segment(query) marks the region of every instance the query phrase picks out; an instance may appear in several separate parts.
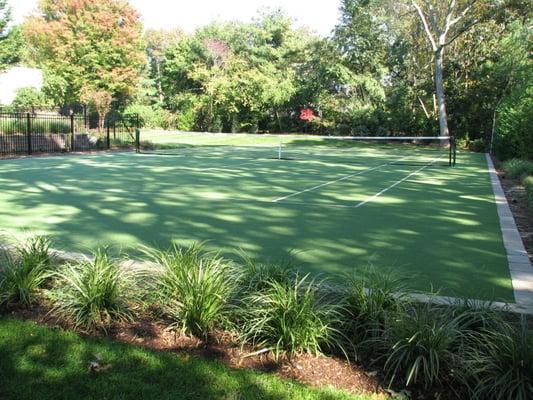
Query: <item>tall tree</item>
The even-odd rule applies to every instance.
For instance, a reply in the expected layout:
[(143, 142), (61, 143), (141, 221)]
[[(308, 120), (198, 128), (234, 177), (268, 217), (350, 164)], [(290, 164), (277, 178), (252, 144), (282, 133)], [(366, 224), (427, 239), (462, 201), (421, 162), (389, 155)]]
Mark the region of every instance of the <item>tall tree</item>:
[(9, 22), (10, 22), (11, 18), (11, 10), (7, 3), (7, 0), (0, 0), (0, 37), (2, 37), (5, 35), (5, 31)]
[(148, 29), (144, 34), (144, 39), (146, 43), (146, 48), (150, 70), (150, 75), (152, 79), (154, 79), (157, 89), (160, 104), (164, 103), (164, 93), (162, 87), (162, 65), (165, 59), (165, 53), (168, 48), (184, 37), (184, 32), (179, 29), (165, 30)]
[(122, 101), (132, 95), (138, 81), (141, 69), (145, 62), (141, 33), (142, 29), (138, 13), (125, 0), (41, 0), (39, 4), (39, 14), (30, 17), (25, 24), (25, 33), (38, 64), (45, 69), (45, 77), (50, 83), (46, 86), (61, 90), (53, 90), (57, 102), (62, 103), (80, 101), (81, 90), (105, 91), (118, 101)]
[(411, 0), (411, 5), (415, 10), (423, 26), (425, 34), (430, 45), (434, 56), (435, 73), (435, 86), (438, 106), (439, 124), (440, 136), (449, 136), (448, 120), (446, 106), (444, 84), (444, 50), (448, 46), (461, 35), (474, 25), (480, 21), (473, 8), (479, 2), (475, 0), (468, 0), (464, 1), (458, 0)]
[(9, 65), (9, 59), (8, 61), (9, 53), (7, 50), (7, 42), (8, 36), (7, 32), (7, 27), (11, 19), (11, 10), (7, 3), (7, 0), (0, 0), (0, 70), (4, 69), (7, 63)]

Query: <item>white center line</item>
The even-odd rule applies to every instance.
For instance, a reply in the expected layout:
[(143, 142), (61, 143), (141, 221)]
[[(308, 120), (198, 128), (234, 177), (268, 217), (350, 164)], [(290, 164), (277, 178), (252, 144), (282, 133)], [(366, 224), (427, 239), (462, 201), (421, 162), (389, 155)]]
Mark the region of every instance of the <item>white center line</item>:
[(379, 192), (354, 206), (354, 208), (358, 208), (374, 200), (383, 194), (402, 183), (418, 173), (432, 165), (438, 160), (442, 157), (442, 156), (432, 160), (431, 162), (415, 171), (411, 173), (405, 177)]
[(352, 174), (345, 176), (335, 180), (329, 181), (313, 187), (309, 188), (272, 200), (272, 202), (277, 202), (282, 201), (295, 196), (327, 186), (332, 184), (352, 178), (352, 177), (364, 174), (380, 168), (384, 166), (390, 165), (401, 161), (407, 157), (400, 158), (401, 159), (379, 165), (375, 167), (371, 168)]

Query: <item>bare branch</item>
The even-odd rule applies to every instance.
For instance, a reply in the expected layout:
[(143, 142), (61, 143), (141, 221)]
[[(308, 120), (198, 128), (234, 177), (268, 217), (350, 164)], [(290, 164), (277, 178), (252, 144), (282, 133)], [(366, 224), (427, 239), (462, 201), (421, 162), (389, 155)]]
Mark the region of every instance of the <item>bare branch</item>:
[(469, 4), (465, 6), (465, 8), (461, 11), (457, 17), (450, 21), (450, 28), (457, 23), (462, 19), (463, 19), (473, 6), (476, 2), (476, 0), (472, 0)]
[(437, 45), (432, 34), (426, 17), (421, 8), (417, 3), (415, 0), (412, 0), (412, 4), (415, 8), (418, 13), (423, 25), (426, 32), (426, 34), (431, 44), (433, 51), (437, 51), (438, 49)]
[(452, 25), (452, 18), (453, 14), (456, 4), (456, 0), (452, 0), (449, 4), (445, 20), (445, 24), (443, 32), (440, 36), (439, 39), (439, 44), (444, 44), (447, 35)]
[(478, 19), (473, 21), (472, 22), (464, 27), (453, 35), (448, 41), (443, 44), (443, 47), (445, 47), (452, 43), (454, 41), (460, 36), (467, 31), (477, 24), (481, 22), (482, 21)]

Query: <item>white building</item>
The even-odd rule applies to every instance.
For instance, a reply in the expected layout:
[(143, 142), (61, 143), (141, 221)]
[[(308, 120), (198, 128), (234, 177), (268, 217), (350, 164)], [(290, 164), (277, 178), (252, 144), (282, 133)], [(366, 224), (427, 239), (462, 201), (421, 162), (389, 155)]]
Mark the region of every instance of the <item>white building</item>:
[(33, 87), (39, 90), (42, 90), (43, 80), (43, 74), (41, 70), (33, 68), (21, 67), (13, 67), (0, 73), (0, 105), (9, 105), (14, 100), (17, 89), (27, 87)]

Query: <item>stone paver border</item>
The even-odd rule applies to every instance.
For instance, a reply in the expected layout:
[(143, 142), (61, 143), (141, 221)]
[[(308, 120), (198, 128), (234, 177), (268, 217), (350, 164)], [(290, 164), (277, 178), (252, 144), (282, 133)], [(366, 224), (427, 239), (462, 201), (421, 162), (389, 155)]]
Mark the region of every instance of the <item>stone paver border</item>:
[(503, 240), (507, 255), (516, 304), (517, 307), (525, 312), (529, 310), (528, 314), (533, 314), (533, 267), (524, 246), (513, 216), (492, 160), (490, 155), (486, 154), (487, 163), (498, 212)]

